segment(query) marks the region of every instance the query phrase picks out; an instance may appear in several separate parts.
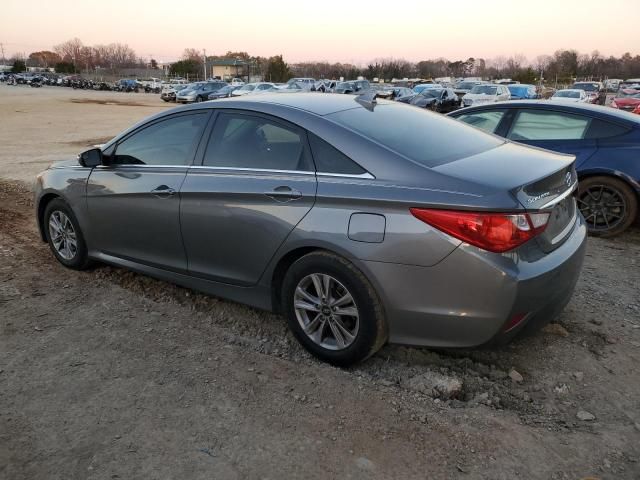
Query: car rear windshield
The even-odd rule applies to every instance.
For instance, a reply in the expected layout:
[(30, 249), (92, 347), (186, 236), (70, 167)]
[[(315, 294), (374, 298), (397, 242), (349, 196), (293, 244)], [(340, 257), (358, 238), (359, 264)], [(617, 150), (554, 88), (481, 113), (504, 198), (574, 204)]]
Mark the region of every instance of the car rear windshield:
[(342, 111), (327, 115), (329, 119), (368, 138), (409, 159), (428, 167), (434, 167), (497, 147), (502, 144), (502, 140), (455, 120), (414, 107), (400, 104), (378, 104), (373, 109), (357, 108)]
[(556, 92), (555, 97), (578, 98), (580, 98), (580, 92), (574, 91), (561, 90), (561, 91)]
[(473, 94), (480, 94), (495, 95), (497, 91), (497, 87), (493, 86), (483, 85), (476, 85), (471, 89), (470, 93)]

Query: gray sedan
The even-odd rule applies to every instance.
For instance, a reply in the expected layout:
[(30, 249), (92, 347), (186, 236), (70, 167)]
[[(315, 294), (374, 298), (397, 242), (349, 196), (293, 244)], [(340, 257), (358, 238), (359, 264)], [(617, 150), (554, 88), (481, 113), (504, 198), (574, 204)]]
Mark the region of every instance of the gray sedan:
[(146, 119), (99, 148), (82, 153), (77, 160), (56, 163), (37, 177), (36, 214), (43, 240), (48, 242), (55, 257), (65, 266), (82, 270), (96, 261), (123, 267), (214, 295), (284, 314), (295, 337), (316, 357), (336, 365), (347, 366), (374, 354), (386, 342), (445, 347), (470, 347), (508, 340), (524, 329), (536, 328), (552, 319), (570, 299), (583, 262), (586, 228), (575, 202), (576, 175), (573, 157), (518, 145), (425, 110), (382, 100), (300, 93), (251, 96), (182, 107)]

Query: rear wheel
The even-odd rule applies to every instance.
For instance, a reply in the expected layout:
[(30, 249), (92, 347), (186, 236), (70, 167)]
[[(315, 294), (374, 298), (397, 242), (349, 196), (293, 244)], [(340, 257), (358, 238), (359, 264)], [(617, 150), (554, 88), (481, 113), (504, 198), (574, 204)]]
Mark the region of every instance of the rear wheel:
[(387, 330), (383, 309), (379, 298), (370, 283), (354, 265), (342, 258), (327, 252), (313, 252), (296, 261), (289, 269), (284, 279), (282, 291), (282, 304), (290, 328), (297, 339), (310, 353), (322, 360), (337, 366), (346, 367), (363, 360), (374, 354), (387, 340)]
[(578, 206), (585, 219), (590, 233), (597, 236), (608, 237), (618, 235), (628, 228), (634, 221), (637, 215), (638, 203), (636, 195), (628, 185), (619, 179), (603, 176), (589, 177), (579, 183)]

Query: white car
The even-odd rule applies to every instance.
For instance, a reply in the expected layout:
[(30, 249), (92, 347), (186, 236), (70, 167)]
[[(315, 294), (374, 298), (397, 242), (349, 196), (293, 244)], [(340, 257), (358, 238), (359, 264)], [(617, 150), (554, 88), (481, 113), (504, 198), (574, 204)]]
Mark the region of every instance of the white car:
[(556, 101), (572, 103), (589, 103), (589, 97), (585, 91), (580, 89), (562, 89), (557, 91), (551, 98), (552, 100)]
[(469, 93), (465, 94), (462, 99), (462, 103), (464, 107), (486, 104), (509, 100), (511, 95), (507, 87), (503, 85), (481, 84), (473, 86)]
[(246, 83), (239, 78), (233, 78), (230, 84), (232, 86), (242, 86)]
[(238, 89), (232, 92), (232, 96), (240, 96), (252, 94), (263, 93), (269, 90), (277, 88), (274, 83), (266, 82), (258, 82), (256, 83), (249, 83), (244, 85)]

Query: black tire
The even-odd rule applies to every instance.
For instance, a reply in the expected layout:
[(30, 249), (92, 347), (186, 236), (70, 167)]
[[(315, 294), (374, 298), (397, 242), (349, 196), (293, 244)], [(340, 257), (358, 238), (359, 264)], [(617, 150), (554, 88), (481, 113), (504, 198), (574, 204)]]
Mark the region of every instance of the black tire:
[[(282, 287), (282, 309), (287, 319), (288, 325), (294, 335), (306, 350), (319, 359), (336, 366), (347, 367), (366, 359), (378, 351), (387, 342), (388, 334), (386, 320), (381, 302), (373, 287), (360, 270), (347, 260), (328, 252), (317, 251), (308, 254), (293, 263), (285, 275)], [(300, 282), (311, 274), (322, 274), (331, 276), (344, 286), (355, 302), (359, 324), (355, 338), (346, 348), (335, 350), (325, 348), (312, 340), (304, 331), (297, 317), (294, 305), (294, 294)]]
[[(624, 181), (608, 176), (593, 176), (580, 181), (578, 195), (578, 205), (587, 223), (589, 233), (594, 236), (611, 237), (618, 235), (627, 229), (636, 220), (638, 213), (638, 199), (634, 191)], [(605, 192), (613, 201), (607, 205), (621, 205), (608, 211), (620, 216), (608, 224), (600, 221), (598, 216), (594, 216), (594, 211), (591, 205), (600, 201), (601, 192)], [(605, 220), (603, 216), (600, 220)]]
[[(87, 246), (83, 235), (77, 220), (72, 210), (65, 201), (59, 198), (51, 201), (46, 207), (43, 219), (43, 227), (47, 241), (52, 252), (58, 261), (66, 267), (77, 270), (84, 270), (90, 267), (92, 263), (88, 256)], [(75, 232), (77, 248), (74, 256), (69, 259), (64, 258), (55, 247), (51, 238), (51, 234), (49, 224), (51, 217), (56, 212), (62, 212), (70, 221)]]

